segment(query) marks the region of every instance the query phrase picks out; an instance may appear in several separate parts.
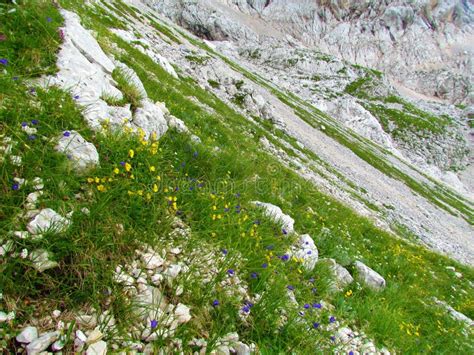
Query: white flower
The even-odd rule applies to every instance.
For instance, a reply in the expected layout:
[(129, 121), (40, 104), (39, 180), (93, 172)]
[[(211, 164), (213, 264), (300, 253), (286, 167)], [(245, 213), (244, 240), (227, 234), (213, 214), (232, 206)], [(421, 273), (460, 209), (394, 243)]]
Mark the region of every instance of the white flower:
[(35, 134), (37, 133), (37, 129), (32, 127), (26, 126), (22, 127), (22, 129), (29, 135)]
[(10, 157), (12, 164), (17, 165), (15, 166), (20, 166), (22, 162), (22, 158), (19, 156), (14, 155), (10, 156)]
[(63, 330), (65, 327), (65, 325), (63, 321), (59, 321), (57, 324), (57, 329), (59, 330)]
[(7, 321), (11, 321), (11, 320), (15, 319), (15, 313), (13, 310), (11, 313), (10, 311), (7, 315)]
[(22, 249), (20, 256), (22, 259), (26, 259), (28, 255), (28, 250), (26, 249)]

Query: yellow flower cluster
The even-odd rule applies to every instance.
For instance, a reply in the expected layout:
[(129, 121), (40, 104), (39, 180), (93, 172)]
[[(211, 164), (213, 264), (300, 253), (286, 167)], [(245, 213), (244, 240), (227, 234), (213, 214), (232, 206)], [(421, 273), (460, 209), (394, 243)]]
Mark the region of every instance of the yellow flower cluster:
[(405, 333), (411, 336), (415, 336), (419, 337), (420, 335), (420, 331), (419, 333), (420, 327), (420, 325), (415, 325), (411, 323), (408, 323), (402, 322), (402, 324), (400, 324), (400, 328), (401, 330), (407, 332)]

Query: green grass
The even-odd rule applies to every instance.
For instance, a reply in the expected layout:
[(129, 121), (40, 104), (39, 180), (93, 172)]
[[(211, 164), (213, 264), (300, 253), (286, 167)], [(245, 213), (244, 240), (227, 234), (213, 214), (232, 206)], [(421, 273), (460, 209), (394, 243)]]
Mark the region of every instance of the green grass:
[[(145, 144), (134, 134), (89, 131), (69, 93), (54, 88), (31, 93), (22, 75), (27, 68), (20, 65), (10, 72), (0, 74), (0, 137), (9, 136), (18, 142), (11, 153), (23, 156), (22, 166), (14, 166), (8, 158), (1, 166), (0, 225), (1, 244), (12, 240), (15, 252), (43, 248), (51, 252), (59, 267), (37, 274), (28, 260), (10, 256), (0, 259), (1, 309), (18, 312), (14, 322), (0, 324), (3, 346), (14, 350), (13, 338), (22, 324), (38, 313), (50, 313), (52, 309), (75, 311), (89, 307), (103, 312), (111, 293), (109, 308), (117, 320), (118, 334), (125, 333), (136, 320), (131, 314), (132, 307), (122, 288), (111, 279), (115, 266), (132, 260), (134, 251), (141, 242), (161, 248), (171, 244), (181, 244), (185, 254), (198, 251), (193, 268), (202, 269), (199, 257), (207, 252), (215, 255), (218, 274), (205, 288), (198, 279), (183, 275), (177, 280), (186, 290), (179, 300), (192, 307), (193, 321), (178, 328), (177, 336), (186, 344), (192, 338), (207, 335), (210, 351), (218, 338), (231, 331), (237, 331), (243, 341), (256, 343), (262, 353), (312, 353), (316, 348), (323, 353), (332, 351), (331, 333), (306, 329), (315, 321), (325, 324), (330, 314), (362, 330), (378, 343), (404, 353), (436, 352), (441, 353), (472, 352), (472, 340), (462, 335), (460, 326), (429, 302), (430, 297), (436, 296), (472, 318), (474, 314), (473, 292), (468, 282), (474, 280), (474, 271), (418, 246), (407, 243), (378, 229), (369, 221), (321, 192), (261, 150), (254, 136), (265, 132), (191, 81), (175, 79), (149, 58), (107, 31), (89, 11), (76, 2), (64, 2), (63, 6), (80, 11), (84, 21), (103, 38), (115, 43), (124, 51), (113, 54), (138, 73), (151, 99), (165, 102), (172, 114), (184, 120), (189, 128), (202, 139), (203, 145), (196, 145), (185, 135), (170, 131), (155, 145)], [(386, 277), (388, 286), (382, 293), (373, 293), (354, 284), (352, 297), (328, 293), (328, 271), (322, 263), (312, 272), (304, 272), (294, 260), (286, 263), (275, 257), (284, 253), (294, 240), (283, 236), (280, 226), (267, 219), (249, 203), (254, 199), (275, 203), (296, 219), (296, 230), (313, 235), (322, 257), (332, 257), (349, 267), (354, 260), (361, 259)], [(48, 233), (39, 241), (13, 239), (8, 232), (23, 227), (25, 222), (16, 218), (31, 187), (12, 190), (13, 177), (36, 178), (43, 177), (45, 188), (40, 207), (50, 207), (64, 215), (74, 209), (73, 225), (63, 234)], [(96, 146), (101, 158), (101, 165), (85, 175), (75, 175), (66, 157), (54, 151), (54, 138), (73, 128)], [(236, 315), (243, 301), (218, 286), (228, 268), (234, 268), (241, 279), (248, 283), (250, 295), (261, 294), (263, 298), (253, 307), (248, 323), (242, 322)], [(335, 311), (309, 312), (302, 318), (287, 304), (286, 285), (294, 285), (297, 299), (303, 304), (325, 299), (337, 306)], [(192, 235), (187, 239), (170, 236), (170, 221), (176, 213), (192, 228)], [(39, 120), (37, 138), (31, 141), (21, 127), (21, 122)], [(408, 335), (404, 323), (419, 327), (419, 336)], [(194, 97), (214, 110), (211, 114), (188, 98)], [(445, 266), (455, 266), (464, 276), (459, 280)], [(287, 309), (288, 322), (280, 325), (280, 311)], [(161, 289), (171, 299), (176, 300), (171, 287)], [(131, 172), (124, 171), (120, 161), (131, 163)], [(155, 342), (156, 350), (168, 341), (160, 338)], [(215, 298), (222, 302), (218, 308), (209, 307)], [(220, 259), (222, 247), (230, 251), (226, 258)], [(91, 211), (88, 216), (78, 211), (85, 207)], [(252, 271), (260, 274), (256, 280), (250, 277)], [(45, 48), (39, 56), (50, 56)], [(63, 352), (72, 351), (69, 342)], [(106, 341), (112, 341), (113, 335), (107, 334)], [(216, 146), (222, 150), (217, 154), (213, 152)], [(49, 4), (47, 11), (57, 11)], [(266, 261), (271, 267), (261, 268)]]
[(102, 98), (107, 104), (114, 106), (123, 106), (129, 104), (132, 111), (133, 112), (141, 106), (141, 102), (144, 98), (140, 91), (133, 83), (130, 76), (123, 70), (117, 67), (112, 73), (112, 78), (117, 82), (117, 88), (121, 91), (123, 95), (122, 99), (109, 95), (103, 93)]

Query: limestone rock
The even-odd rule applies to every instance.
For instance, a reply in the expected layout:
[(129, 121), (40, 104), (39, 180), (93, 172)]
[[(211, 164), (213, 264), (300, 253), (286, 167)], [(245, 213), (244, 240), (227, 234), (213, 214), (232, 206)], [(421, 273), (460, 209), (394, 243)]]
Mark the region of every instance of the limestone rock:
[(357, 260), (354, 265), (358, 273), (357, 276), (358, 279), (369, 287), (375, 290), (380, 290), (385, 288), (386, 282), (384, 278), (379, 274), (361, 262)]
[(286, 230), (287, 233), (294, 233), (294, 219), (288, 215), (283, 213), (280, 207), (273, 205), (273, 204), (256, 201), (251, 202), (258, 207), (264, 208), (266, 215), (272, 218), (277, 222), (282, 224), (282, 228)]
[(97, 342), (92, 344), (88, 347), (86, 351), (86, 355), (105, 355), (107, 352), (107, 343), (104, 341), (99, 341)]
[(332, 272), (335, 279), (333, 283), (333, 288), (336, 290), (340, 290), (344, 288), (350, 284), (354, 281), (353, 277), (350, 274), (344, 267), (340, 265), (333, 259), (324, 259), (324, 262), (328, 263), (331, 271)]
[(89, 345), (94, 343), (97, 342), (103, 338), (103, 336), (102, 332), (98, 329), (96, 328), (89, 334), (86, 340), (86, 344)]
[(46, 208), (41, 210), (28, 224), (27, 227), (28, 231), (32, 234), (38, 234), (46, 232), (52, 232), (59, 233), (63, 232), (67, 229), (70, 224), (69, 220), (63, 217), (50, 208)]
[(88, 142), (76, 131), (66, 131), (59, 139), (56, 149), (61, 152), (67, 155), (76, 171), (84, 171), (85, 169), (93, 167), (99, 164), (99, 155), (94, 145)]
[(27, 326), (22, 330), (20, 334), (16, 336), (16, 340), (21, 343), (29, 344), (30, 343), (34, 340), (38, 338), (38, 332), (36, 327), (31, 326)]
[(300, 236), (298, 241), (296, 245), (292, 247), (291, 254), (297, 258), (303, 260), (303, 266), (309, 271), (313, 270), (318, 260), (318, 250), (313, 240), (310, 235), (306, 234)]
[(37, 338), (31, 342), (29, 344), (26, 348), (27, 354), (30, 355), (35, 355), (47, 349), (51, 344), (57, 340), (60, 334), (58, 331), (53, 331), (55, 332), (51, 332), (43, 334), (38, 338)]
[(137, 109), (133, 117), (132, 124), (134, 127), (141, 129), (145, 132), (145, 137), (148, 138), (152, 135), (155, 134), (158, 139), (167, 131), (168, 127), (164, 114), (161, 109), (150, 100), (146, 99), (141, 101), (141, 107), (137, 108)]
[(175, 311), (175, 315), (179, 324), (185, 323), (189, 321), (191, 319), (190, 308), (183, 304), (179, 303), (176, 307)]
[(34, 268), (41, 272), (58, 266), (58, 263), (49, 259), (50, 255), (49, 252), (43, 249), (38, 249), (33, 251), (32, 251), (29, 256)]

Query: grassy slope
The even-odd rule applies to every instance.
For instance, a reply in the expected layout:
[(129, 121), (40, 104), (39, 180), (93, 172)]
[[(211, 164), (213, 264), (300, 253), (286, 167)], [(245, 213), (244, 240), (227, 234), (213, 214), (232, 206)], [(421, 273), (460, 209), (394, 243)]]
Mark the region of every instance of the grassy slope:
[[(325, 298), (336, 304), (336, 317), (347, 319), (383, 344), (408, 353), (433, 350), (442, 353), (453, 353), (463, 349), (467, 352), (472, 345), (461, 332), (460, 326), (428, 302), (431, 295), (443, 299), (470, 317), (474, 316), (473, 296), (468, 281), (474, 279), (474, 272), (446, 258), (396, 239), (374, 227), (370, 221), (360, 217), (280, 165), (275, 159), (261, 152), (255, 138), (255, 127), (212, 95), (197, 87), (192, 81), (173, 78), (147, 57), (110, 34), (92, 13), (75, 2), (62, 1), (63, 5), (80, 12), (86, 24), (97, 31), (100, 43), (115, 42), (127, 52), (118, 58), (135, 69), (152, 99), (164, 101), (174, 115), (184, 120), (191, 130), (202, 138), (203, 145), (196, 146), (181, 135), (170, 132), (159, 142), (160, 151), (155, 155), (134, 136), (118, 136), (89, 132), (69, 95), (59, 90), (38, 91), (36, 96), (28, 93), (28, 83), (22, 79), (14, 81), (12, 76), (27, 75), (27, 67), (13, 62), (0, 77), (2, 133), (19, 140), (16, 152), (23, 152), (23, 167), (15, 167), (6, 160), (0, 169), (3, 190), (0, 203), (2, 240), (10, 239), (7, 232), (18, 225), (16, 214), (21, 210), (28, 188), (12, 191), (12, 177), (17, 176), (28, 178), (40, 176), (45, 180), (45, 195), (41, 201), (42, 207), (51, 207), (64, 214), (72, 209), (90, 208), (90, 217), (77, 212), (67, 233), (47, 236), (39, 242), (14, 240), (15, 249), (43, 247), (52, 252), (60, 264), (59, 268), (39, 274), (32, 269), (28, 260), (11, 257), (0, 260), (0, 285), (4, 296), (2, 308), (17, 311), (17, 322), (0, 325), (5, 333), (14, 334), (16, 325), (42, 310), (55, 308), (76, 309), (88, 304), (100, 310), (104, 301), (103, 289), (110, 289), (114, 297), (112, 309), (124, 330), (131, 321), (128, 316), (128, 304), (111, 278), (114, 265), (130, 258), (138, 242), (160, 245), (169, 241), (167, 216), (176, 212), (167, 202), (170, 197), (176, 197), (179, 214), (194, 229), (189, 245), (208, 244), (215, 249), (226, 248), (236, 255), (243, 254), (242, 260), (230, 259), (230, 263), (250, 284), (252, 293), (267, 291), (263, 301), (254, 307), (250, 327), (240, 323), (234, 315), (239, 306), (219, 292), (209, 294), (198, 285), (189, 283), (185, 301), (192, 306), (194, 318), (179, 334), (185, 340), (208, 329), (211, 340), (231, 330), (237, 330), (246, 341), (254, 341), (269, 352), (288, 351), (307, 353), (323, 346), (331, 346), (328, 333), (313, 331), (311, 338), (295, 321), (298, 312), (290, 312), (288, 325), (279, 329), (275, 310), (286, 305), (286, 285), (294, 284), (299, 302), (313, 302)], [(273, 255), (281, 255), (291, 243), (274, 224), (262, 217), (248, 202), (255, 199), (276, 203), (296, 219), (296, 229), (313, 235), (323, 257), (333, 257), (345, 265), (360, 258), (387, 278), (388, 288), (379, 295), (353, 285), (354, 295), (348, 298), (342, 293), (332, 297), (326, 293), (327, 272), (320, 267), (311, 273), (300, 273), (297, 262), (283, 263), (269, 253), (268, 247), (272, 246)], [(76, 129), (98, 147), (102, 166), (85, 177), (72, 174), (66, 158), (53, 152), (54, 143), (41, 139), (55, 137), (66, 129)], [(55, 29), (61, 23), (56, 10), (49, 5), (44, 8), (32, 7), (31, 18), (25, 19), (25, 7), (8, 17), (6, 22), (16, 34), (26, 28), (11, 23), (31, 23), (36, 33), (13, 46), (10, 42), (0, 42), (0, 54), (6, 47), (11, 53), (32, 46), (31, 41), (45, 42), (55, 49), (59, 43)], [(37, 140), (29, 141), (19, 124), (35, 118), (40, 122)], [(133, 165), (134, 181), (122, 169), (118, 175), (112, 172), (126, 158)], [(152, 189), (157, 174), (150, 174), (149, 165), (155, 165), (161, 177), (160, 190), (155, 194)], [(327, 322), (328, 313), (307, 315), (305, 325), (315, 321)], [(213, 108), (215, 113), (210, 114), (189, 100), (190, 95)], [(208, 313), (206, 308), (217, 297), (224, 303), (217, 311)], [(419, 336), (409, 335), (402, 323), (419, 326)], [(225, 213), (225, 203), (233, 207), (242, 205), (242, 214)], [(444, 268), (451, 264), (465, 275), (459, 279)], [(223, 218), (213, 222), (215, 204)], [(47, 23), (45, 10), (54, 15), (55, 21)], [(268, 270), (260, 267), (269, 257), (272, 265)], [(251, 281), (250, 272), (258, 272), (261, 278)], [(77, 202), (74, 196), (81, 191), (86, 198)], [(50, 51), (39, 51), (41, 60), (50, 55)], [(130, 148), (137, 152), (132, 161), (128, 156)], [(125, 233), (120, 233), (115, 226), (123, 223)], [(50, 58), (42, 68), (54, 66)], [(220, 153), (213, 153), (213, 146), (221, 147)], [(310, 276), (316, 278), (316, 285), (309, 283)], [(258, 219), (262, 222), (257, 228), (253, 222)], [(107, 190), (97, 191), (102, 184)], [(147, 202), (147, 192), (153, 195)]]

